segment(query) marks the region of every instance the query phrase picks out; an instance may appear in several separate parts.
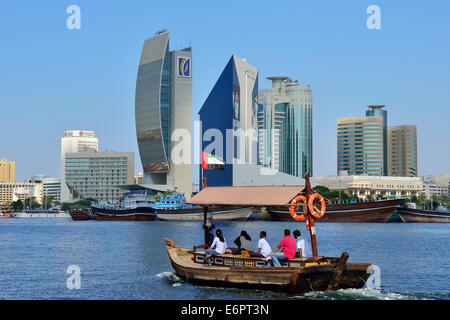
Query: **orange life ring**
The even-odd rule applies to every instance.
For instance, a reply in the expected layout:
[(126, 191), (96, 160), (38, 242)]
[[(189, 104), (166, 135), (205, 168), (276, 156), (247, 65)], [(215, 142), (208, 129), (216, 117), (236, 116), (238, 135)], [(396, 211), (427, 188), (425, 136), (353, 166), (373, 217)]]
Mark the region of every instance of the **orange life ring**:
[(306, 197), (302, 195), (298, 195), (290, 202), (289, 209), (290, 213), (292, 217), (296, 220), (301, 221), (305, 219), (307, 217), (303, 214), (305, 213), (299, 214), (298, 214), (295, 212), (295, 208), (298, 201), (305, 202), (306, 202)]
[[(320, 218), (324, 215), (326, 208), (325, 201), (323, 197), (318, 193), (314, 193), (309, 197), (308, 206), (309, 212), (316, 218)], [(316, 207), (314, 205), (314, 200), (317, 199), (320, 201), (321, 206), (320, 210)]]

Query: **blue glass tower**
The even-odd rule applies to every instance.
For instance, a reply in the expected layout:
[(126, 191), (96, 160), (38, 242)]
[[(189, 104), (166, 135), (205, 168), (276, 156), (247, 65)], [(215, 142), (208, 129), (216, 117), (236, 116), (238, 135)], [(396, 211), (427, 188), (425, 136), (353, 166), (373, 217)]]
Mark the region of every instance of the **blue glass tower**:
[[(233, 186), (233, 166), (239, 158), (246, 163), (252, 162), (252, 156), (256, 165), (257, 141), (253, 143), (245, 141), (232, 133), (242, 130), (257, 129), (258, 87), (258, 70), (243, 60), (233, 55), (228, 62), (207, 98), (199, 112), (202, 129), (202, 150), (225, 160), (225, 170), (204, 170), (200, 169), (200, 177), (207, 177), (207, 186)], [(214, 137), (208, 142), (208, 132), (220, 134), (221, 138)], [(217, 141), (216, 148), (210, 150), (211, 144)], [(243, 142), (246, 148), (240, 148)], [(202, 189), (203, 181), (199, 181)]]
[(385, 105), (370, 105), (368, 106), (369, 110), (366, 111), (366, 116), (370, 117), (382, 117), (383, 119), (383, 175), (387, 176), (388, 174), (388, 155), (387, 157), (388, 149), (388, 138), (387, 127), (388, 129), (387, 122), (387, 111), (381, 109), (385, 107)]
[(303, 177), (305, 173), (313, 174), (312, 139), (312, 100), (311, 89), (309, 85), (302, 85), (295, 81), (287, 77), (269, 77), (273, 84), (272, 88), (259, 91), (260, 102), (258, 115), (259, 143), (259, 152), (258, 163), (264, 166), (292, 175), (299, 177)]

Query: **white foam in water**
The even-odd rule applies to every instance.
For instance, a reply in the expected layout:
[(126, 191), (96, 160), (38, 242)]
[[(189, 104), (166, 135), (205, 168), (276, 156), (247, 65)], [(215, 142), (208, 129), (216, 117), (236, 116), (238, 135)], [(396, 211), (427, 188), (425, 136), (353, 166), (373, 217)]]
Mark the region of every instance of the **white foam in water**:
[(303, 297), (315, 299), (321, 299), (342, 300), (340, 299), (349, 300), (405, 300), (418, 299), (410, 296), (405, 296), (397, 293), (387, 292), (378, 290), (370, 289), (364, 288), (366, 289), (343, 289), (335, 291), (325, 291), (309, 292), (304, 294)]
[(182, 281), (175, 273), (171, 272), (164, 272), (157, 274), (157, 277), (161, 279), (165, 279), (169, 281), (170, 282), (172, 282), (174, 287), (177, 286), (179, 286)]

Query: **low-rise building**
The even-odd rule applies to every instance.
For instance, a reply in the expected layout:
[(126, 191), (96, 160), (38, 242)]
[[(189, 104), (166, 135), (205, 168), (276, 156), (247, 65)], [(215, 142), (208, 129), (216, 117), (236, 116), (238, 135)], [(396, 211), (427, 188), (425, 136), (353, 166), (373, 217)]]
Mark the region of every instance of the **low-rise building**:
[(318, 185), (324, 186), (330, 189), (331, 191), (340, 190), (350, 195), (359, 197), (360, 198), (365, 198), (369, 196), (374, 196), (391, 197), (394, 195), (397, 197), (405, 197), (418, 196), (423, 190), (423, 182), (421, 178), (417, 177), (404, 177), (382, 176), (356, 175), (341, 175), (337, 176), (320, 176), (311, 178), (311, 182), (313, 186)]
[(442, 173), (437, 175), (429, 175), (422, 177), (423, 183), (423, 191), (429, 199), (434, 195), (440, 196), (445, 195), (450, 196), (450, 175), (446, 173)]

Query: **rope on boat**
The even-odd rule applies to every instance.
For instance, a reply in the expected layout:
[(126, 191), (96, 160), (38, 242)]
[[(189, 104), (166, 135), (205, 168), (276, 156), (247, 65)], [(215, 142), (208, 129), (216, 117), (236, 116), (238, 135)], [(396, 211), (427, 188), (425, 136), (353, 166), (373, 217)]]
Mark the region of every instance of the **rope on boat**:
[(188, 254), (187, 250), (177, 247), (176, 250), (177, 255), (182, 256), (189, 255), (189, 252)]

